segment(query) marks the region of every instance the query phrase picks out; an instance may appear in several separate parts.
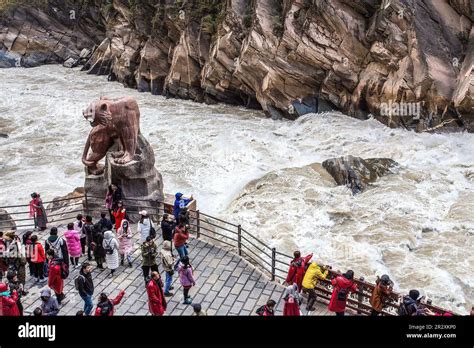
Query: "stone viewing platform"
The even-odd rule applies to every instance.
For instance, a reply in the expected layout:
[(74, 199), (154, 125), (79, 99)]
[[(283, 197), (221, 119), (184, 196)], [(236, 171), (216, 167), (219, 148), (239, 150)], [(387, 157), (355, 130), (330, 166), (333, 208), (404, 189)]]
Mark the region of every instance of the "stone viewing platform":
[[(284, 286), (272, 281), (260, 271), (246, 260), (234, 253), (201, 240), (191, 238), (189, 242), (189, 255), (194, 271), (196, 286), (191, 289), (190, 294), (194, 303), (200, 303), (208, 315), (256, 315), (255, 310), (270, 299), (277, 301), (275, 315), (283, 315), (283, 296)], [(133, 267), (120, 266), (113, 277), (108, 276), (110, 272), (107, 268), (102, 270), (95, 267), (95, 261), (90, 261), (94, 268), (92, 275), (95, 287), (93, 301), (96, 306), (98, 295), (103, 292), (114, 298), (123, 288), (126, 292), (125, 296), (120, 304), (116, 306), (115, 315), (149, 315), (147, 297), (141, 266), (141, 259), (138, 233), (134, 233)], [(74, 286), (74, 280), (78, 275), (80, 267), (70, 270), (70, 275), (65, 281), (64, 291), (66, 298), (62, 303), (59, 315), (74, 315), (79, 310), (83, 310), (83, 302)], [(192, 314), (193, 310), (192, 306), (183, 304), (183, 296), (182, 289), (176, 272), (173, 277), (174, 295), (167, 298), (168, 306), (165, 315), (179, 316)], [(46, 284), (38, 286), (33, 282), (33, 278), (28, 277), (26, 286), (30, 293), (22, 299), (26, 315), (31, 315), (34, 309), (40, 305), (39, 293), (42, 289), (47, 288)], [(308, 314), (314, 315), (328, 315), (327, 306), (321, 303), (315, 303), (316, 310)], [(37, 233), (43, 243), (49, 235), (49, 230)], [(158, 259), (160, 273), (164, 280), (164, 271)], [(157, 239), (158, 249), (162, 248), (162, 241), (161, 237)], [(308, 315), (303, 304), (302, 309), (303, 315)], [(157, 227), (157, 236), (161, 236), (161, 230)], [(59, 234), (62, 235), (64, 228), (59, 228)], [(81, 257), (81, 264), (88, 257)], [(136, 232), (136, 226), (132, 225), (132, 230)]]

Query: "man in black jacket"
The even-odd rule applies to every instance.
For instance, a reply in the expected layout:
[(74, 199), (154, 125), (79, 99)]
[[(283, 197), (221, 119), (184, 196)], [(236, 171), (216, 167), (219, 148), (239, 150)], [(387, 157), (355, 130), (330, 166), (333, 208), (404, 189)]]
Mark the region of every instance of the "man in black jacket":
[(169, 215), (165, 213), (163, 216), (161, 223), (161, 226), (163, 241), (170, 241), (172, 246), (173, 245), (172, 241), (173, 237), (173, 232), (175, 227), (175, 223), (172, 221), (170, 221)]
[(79, 276), (76, 279), (76, 288), (79, 292), (79, 294), (84, 301), (84, 309), (85, 315), (91, 315), (93, 307), (93, 302), (92, 298), (94, 291), (94, 286), (91, 273), (92, 271), (92, 266), (88, 262), (84, 262), (82, 265)]
[(100, 231), (103, 232), (110, 230), (112, 230), (113, 226), (112, 222), (111, 220), (106, 218), (106, 213), (102, 212), (101, 214), (101, 218), (97, 224), (100, 228)]

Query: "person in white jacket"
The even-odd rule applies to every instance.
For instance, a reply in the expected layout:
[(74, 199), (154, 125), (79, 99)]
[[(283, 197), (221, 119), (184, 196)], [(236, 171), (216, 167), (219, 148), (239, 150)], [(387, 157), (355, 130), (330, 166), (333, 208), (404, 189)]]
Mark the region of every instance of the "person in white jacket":
[(105, 251), (106, 256), (106, 260), (107, 266), (111, 271), (110, 275), (113, 276), (115, 271), (119, 266), (119, 243), (115, 237), (112, 231), (106, 231), (104, 234), (103, 247)]
[[(145, 242), (147, 237), (150, 236), (151, 228), (153, 225), (152, 221), (148, 215), (147, 210), (143, 210), (139, 212), (140, 218), (140, 219), (137, 225), (137, 231), (140, 235), (140, 243), (142, 244)], [(152, 236), (153, 239), (156, 236)]]

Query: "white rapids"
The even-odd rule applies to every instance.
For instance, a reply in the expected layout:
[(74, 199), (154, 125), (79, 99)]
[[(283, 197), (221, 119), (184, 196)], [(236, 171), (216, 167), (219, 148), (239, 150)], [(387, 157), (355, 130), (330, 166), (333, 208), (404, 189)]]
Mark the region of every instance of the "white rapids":
[[(0, 138), (0, 206), (27, 203), (31, 192), (40, 192), (45, 201), (66, 194), (83, 184), (84, 173), (81, 156), (90, 125), (82, 116), (82, 110), (93, 100), (103, 95), (111, 97), (130, 95), (137, 99), (141, 110), (141, 131), (154, 147), (157, 168), (163, 175), (166, 193), (179, 191), (194, 195), (202, 211), (237, 223), (286, 254), (296, 249), (315, 253), (315, 258), (340, 270), (351, 269), (373, 283), (376, 274), (389, 273), (399, 291), (417, 288), (434, 303), (467, 314), (474, 302), (474, 257), (473, 253), (474, 217), (474, 134), (418, 134), (400, 129), (391, 129), (374, 120), (360, 121), (338, 113), (309, 114), (293, 122), (268, 120), (259, 112), (220, 104), (212, 106), (147, 94), (124, 88), (121, 84), (109, 82), (104, 78), (57, 66), (44, 66), (30, 69), (0, 69), (0, 133), (7, 133), (9, 138)], [(318, 164), (326, 159), (350, 154), (364, 158), (389, 157), (402, 165), (398, 172), (382, 178), (360, 195), (352, 196), (347, 188), (335, 186)]]

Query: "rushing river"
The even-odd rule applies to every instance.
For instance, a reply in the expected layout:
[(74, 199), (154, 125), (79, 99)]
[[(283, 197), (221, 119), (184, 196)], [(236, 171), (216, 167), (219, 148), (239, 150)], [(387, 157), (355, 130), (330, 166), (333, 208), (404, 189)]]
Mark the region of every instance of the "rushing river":
[[(140, 93), (99, 77), (56, 66), (45, 66), (37, 69), (0, 69), (0, 133), (7, 133), (9, 138), (0, 138), (0, 205), (26, 203), (32, 191), (41, 192), (44, 200), (68, 193), (85, 181), (81, 156), (90, 125), (82, 118), (82, 110), (93, 100), (103, 95), (111, 97), (130, 95), (137, 99), (141, 110), (141, 130), (155, 149), (156, 165), (163, 175), (166, 192), (173, 193), (178, 190), (195, 196), (202, 211), (237, 222), (280, 250), (291, 253), (295, 248), (315, 253), (315, 259), (344, 271), (349, 268), (373, 282), (376, 274), (387, 273), (394, 279), (398, 291), (418, 288), (435, 303), (465, 314), (474, 303), (474, 258), (473, 251), (474, 217), (474, 134), (465, 133), (436, 135), (422, 134), (387, 128), (375, 120), (361, 121), (336, 113), (307, 115), (294, 122), (269, 120), (259, 112), (223, 105), (212, 106)], [(403, 166), (398, 172), (382, 178), (363, 194), (352, 196), (347, 188), (334, 186), (318, 165), (325, 159), (349, 154), (365, 158), (390, 157)]]

